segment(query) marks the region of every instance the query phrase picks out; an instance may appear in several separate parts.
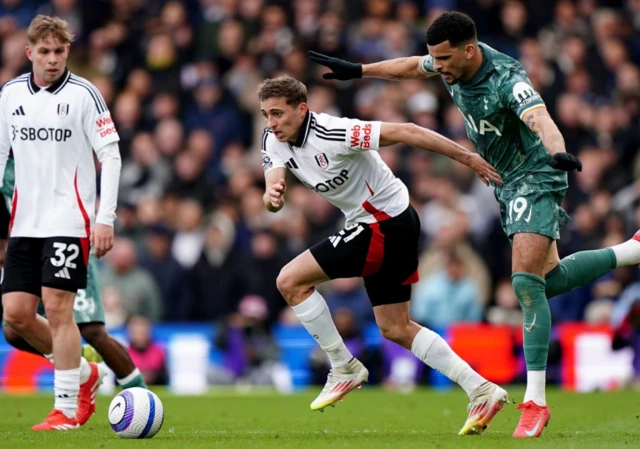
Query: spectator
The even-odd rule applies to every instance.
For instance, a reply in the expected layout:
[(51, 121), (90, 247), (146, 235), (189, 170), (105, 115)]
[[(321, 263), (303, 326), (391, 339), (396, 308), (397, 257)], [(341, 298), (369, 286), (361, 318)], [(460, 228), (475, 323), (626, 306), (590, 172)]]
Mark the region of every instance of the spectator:
[(102, 283), (104, 287), (114, 287), (121, 293), (123, 306), (129, 316), (136, 315), (143, 316), (151, 321), (158, 321), (162, 315), (162, 302), (160, 292), (156, 283), (151, 274), (137, 264), (137, 250), (132, 240), (124, 238), (116, 239), (112, 250), (108, 254), (106, 262), (102, 267), (101, 272)]
[(411, 306), (412, 318), (417, 322), (431, 329), (443, 329), (452, 324), (460, 322), (479, 322), (482, 318), (482, 302), (478, 285), (469, 275), (460, 256), (455, 249), (446, 252), (444, 257), (445, 263), (444, 267), (436, 271), (418, 283), (412, 298)]
[(132, 315), (127, 322), (127, 333), (129, 341), (129, 345), (128, 350), (135, 365), (140, 371), (147, 385), (166, 385), (168, 382), (168, 377), (166, 365), (166, 357), (164, 349), (159, 346), (153, 339), (150, 321), (145, 317), (137, 315)]
[(162, 299), (163, 321), (183, 321), (189, 318), (186, 312), (188, 308), (186, 308), (188, 291), (186, 270), (181, 266), (171, 253), (172, 232), (163, 225), (159, 224), (149, 227), (146, 231), (146, 250), (140, 261), (140, 266), (151, 274), (158, 285)]

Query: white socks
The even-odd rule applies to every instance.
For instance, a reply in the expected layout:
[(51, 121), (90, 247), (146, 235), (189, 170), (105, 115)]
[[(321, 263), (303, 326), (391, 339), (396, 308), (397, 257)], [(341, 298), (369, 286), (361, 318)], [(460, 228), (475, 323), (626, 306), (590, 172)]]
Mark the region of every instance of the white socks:
[(619, 267), (637, 264), (640, 263), (640, 242), (634, 239), (630, 239), (623, 243), (611, 247), (615, 255), (616, 259), (616, 266)]
[(525, 403), (531, 400), (539, 406), (545, 406), (546, 404), (545, 386), (546, 382), (546, 370), (540, 370), (538, 371), (527, 371), (527, 385), (525, 395), (523, 402)]
[(54, 389), (55, 399), (54, 408), (63, 412), (69, 418), (76, 416), (76, 411), (78, 403), (78, 398), (80, 379), (80, 368), (68, 370), (54, 370)]
[(88, 381), (89, 378), (91, 373), (91, 368), (87, 360), (83, 357), (81, 357), (80, 362), (80, 366), (79, 385), (83, 384)]
[(313, 293), (305, 300), (292, 308), (306, 329), (313, 337), (327, 354), (331, 362), (332, 368), (338, 368), (347, 364), (353, 357), (345, 345), (333, 322), (329, 309), (323, 297), (314, 289)]
[(434, 332), (423, 327), (418, 333), (414, 339), (411, 350), (419, 359), (429, 366), (445, 375), (454, 382), (460, 385), (470, 397), (471, 392), (488, 381), (475, 371), (451, 349), (447, 342)]
[[(83, 357), (81, 357), (80, 361), (79, 374), (80, 372), (79, 379), (79, 384), (85, 383), (89, 378), (91, 373), (91, 369), (89, 364), (87, 360)], [(54, 365), (54, 359), (53, 354), (44, 354), (44, 357), (48, 359)]]

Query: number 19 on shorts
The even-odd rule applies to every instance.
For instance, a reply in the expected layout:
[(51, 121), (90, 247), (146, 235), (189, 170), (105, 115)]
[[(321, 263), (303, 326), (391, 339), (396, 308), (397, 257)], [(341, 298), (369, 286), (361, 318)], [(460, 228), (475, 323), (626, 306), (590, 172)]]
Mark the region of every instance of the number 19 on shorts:
[[(529, 224), (531, 217), (532, 208), (524, 197), (518, 197), (508, 203), (508, 211), (509, 223), (519, 222), (522, 219)], [(527, 209), (529, 209), (527, 215), (525, 216)]]

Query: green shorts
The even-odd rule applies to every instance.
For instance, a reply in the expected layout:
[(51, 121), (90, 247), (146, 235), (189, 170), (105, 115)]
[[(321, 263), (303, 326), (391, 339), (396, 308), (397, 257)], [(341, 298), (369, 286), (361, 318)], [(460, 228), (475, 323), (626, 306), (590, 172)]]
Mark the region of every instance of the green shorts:
[(568, 185), (566, 172), (558, 171), (549, 166), (540, 168), (513, 182), (497, 187), (494, 192), (500, 206), (502, 228), (507, 236), (512, 239), (515, 233), (533, 233), (547, 236), (556, 241), (560, 238), (560, 229), (570, 221), (570, 217), (561, 207)]
[[(77, 324), (83, 324), (96, 322), (100, 323), (104, 323), (105, 319), (100, 288), (99, 272), (96, 259), (93, 254), (93, 249), (90, 254), (87, 270), (88, 274), (86, 289), (78, 290), (75, 300), (74, 307), (74, 318)], [(37, 313), (45, 318), (46, 316), (43, 303), (40, 302)], [(3, 319), (2, 325), (6, 324)]]

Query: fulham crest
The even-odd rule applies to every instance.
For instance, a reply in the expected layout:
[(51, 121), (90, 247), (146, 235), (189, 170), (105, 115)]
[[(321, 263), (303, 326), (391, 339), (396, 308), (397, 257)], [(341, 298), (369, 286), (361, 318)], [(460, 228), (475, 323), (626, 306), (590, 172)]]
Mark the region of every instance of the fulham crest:
[(325, 153), (320, 153), (322, 154), (318, 154), (314, 157), (319, 167), (324, 168), (322, 169), (327, 169), (329, 165), (329, 161)]
[(59, 103), (58, 106), (57, 111), (59, 116), (64, 117), (68, 115), (69, 109), (69, 104), (63, 103)]

